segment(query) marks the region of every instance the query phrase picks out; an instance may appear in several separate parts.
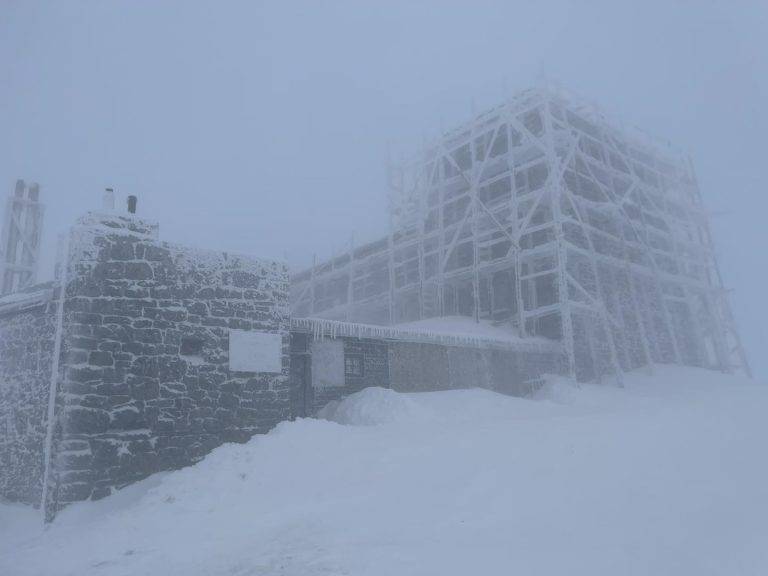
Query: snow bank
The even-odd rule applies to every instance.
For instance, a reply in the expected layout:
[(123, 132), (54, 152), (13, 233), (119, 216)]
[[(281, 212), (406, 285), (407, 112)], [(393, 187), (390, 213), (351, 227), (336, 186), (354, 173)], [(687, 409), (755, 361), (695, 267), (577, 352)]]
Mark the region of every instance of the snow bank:
[(379, 387), (370, 387), (339, 401), (332, 401), (317, 413), (319, 418), (347, 425), (375, 425), (416, 420), (429, 417), (429, 413), (406, 394), (400, 394), (391, 390)]
[(307, 419), (286, 423), (244, 445), (223, 445), (194, 467), (148, 479), (102, 501), (79, 504), (65, 510), (49, 529), (41, 531), (34, 510), (0, 504), (0, 575), (132, 576), (164, 574), (207, 575), (407, 575), (532, 574), (647, 575), (763, 575), (768, 573), (768, 470), (764, 446), (768, 431), (768, 388), (711, 372), (662, 367), (652, 375), (630, 375), (624, 388), (551, 383), (535, 401), (501, 396), (481, 389), (403, 395), (380, 389), (366, 390), (324, 411), (329, 420)]

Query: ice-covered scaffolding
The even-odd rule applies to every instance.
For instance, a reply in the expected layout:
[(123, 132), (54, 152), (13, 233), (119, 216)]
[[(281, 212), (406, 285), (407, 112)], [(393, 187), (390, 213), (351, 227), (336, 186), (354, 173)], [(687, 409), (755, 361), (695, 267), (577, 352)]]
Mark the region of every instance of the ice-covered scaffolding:
[(750, 373), (733, 320), (714, 253), (708, 222), (690, 160), (669, 146), (608, 119), (598, 108), (561, 89), (548, 87), (525, 91), (438, 139), (413, 160), (391, 168), (391, 229), (389, 235), (306, 269), (292, 278), (293, 315), (379, 324), (396, 324), (438, 316), (461, 315), (515, 325), (521, 336), (539, 336), (562, 341), (571, 372), (584, 381), (654, 362), (677, 363)]
[(37, 274), (44, 207), (39, 198), (39, 185), (35, 183), (25, 184), (24, 180), (18, 180), (14, 189), (7, 198), (0, 238), (0, 295), (21, 290), (35, 283)]

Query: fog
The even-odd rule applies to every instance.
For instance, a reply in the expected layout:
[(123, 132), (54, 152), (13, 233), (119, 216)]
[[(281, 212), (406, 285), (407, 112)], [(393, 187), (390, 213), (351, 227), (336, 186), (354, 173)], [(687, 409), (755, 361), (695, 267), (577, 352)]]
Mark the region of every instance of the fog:
[(692, 156), (716, 234), (715, 240), (738, 322), (756, 375), (768, 375), (768, 361), (761, 355), (767, 317), (763, 255), (768, 235), (761, 221), (766, 205), (765, 136), (768, 132), (767, 5), (761, 2), (445, 2), (59, 2), (43, 3), (5, 0), (0, 7), (0, 195), (5, 196), (18, 178), (40, 182), (47, 207), (42, 277), (51, 276), (56, 235), (86, 209), (97, 207), (104, 186), (139, 197), (139, 213), (159, 220), (163, 239), (224, 250), (284, 258), (297, 270), (344, 247), (353, 235), (356, 242), (377, 238), (387, 230), (385, 163), (388, 155), (409, 155), (423, 141), (546, 76), (595, 101), (626, 121), (684, 148)]

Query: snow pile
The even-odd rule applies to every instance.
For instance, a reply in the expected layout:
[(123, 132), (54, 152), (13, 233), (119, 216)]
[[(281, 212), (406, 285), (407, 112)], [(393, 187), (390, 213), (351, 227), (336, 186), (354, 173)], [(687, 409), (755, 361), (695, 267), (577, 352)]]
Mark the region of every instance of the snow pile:
[(379, 387), (371, 387), (340, 401), (332, 401), (317, 413), (319, 418), (347, 425), (376, 425), (418, 420), (420, 418), (426, 419), (430, 417), (429, 412), (424, 409), (408, 395), (395, 392), (391, 390)]
[(15, 506), (0, 506), (0, 572), (3, 576), (58, 575), (140, 576), (162, 574), (209, 575), (435, 575), (504, 574), (675, 575), (763, 575), (768, 573), (768, 468), (764, 447), (768, 432), (768, 388), (703, 370), (660, 368), (652, 375), (628, 376), (625, 388), (552, 383), (534, 400), (505, 397), (480, 389), (403, 395), (384, 390), (367, 390), (326, 410), (325, 416), (334, 420), (306, 419), (284, 424), (244, 445), (224, 445), (196, 466), (152, 478), (103, 501), (79, 504), (66, 510), (48, 530), (41, 531), (34, 511)]

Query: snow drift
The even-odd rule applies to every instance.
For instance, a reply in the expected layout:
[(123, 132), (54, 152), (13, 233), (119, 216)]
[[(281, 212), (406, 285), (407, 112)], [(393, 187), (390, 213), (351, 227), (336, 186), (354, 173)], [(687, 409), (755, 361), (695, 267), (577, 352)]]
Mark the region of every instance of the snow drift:
[(309, 575), (316, 574), (387, 575), (551, 574), (628, 575), (760, 575), (768, 573), (768, 471), (764, 445), (768, 430), (768, 388), (706, 371), (665, 367), (651, 375), (630, 375), (625, 388), (552, 384), (534, 400), (505, 397), (481, 389), (404, 395), (381, 389), (368, 389), (324, 410), (321, 418), (285, 423), (244, 445), (224, 445), (194, 467), (150, 478), (107, 499), (71, 506), (45, 531), (35, 510), (0, 505), (0, 574), (11, 576), (46, 575)]

